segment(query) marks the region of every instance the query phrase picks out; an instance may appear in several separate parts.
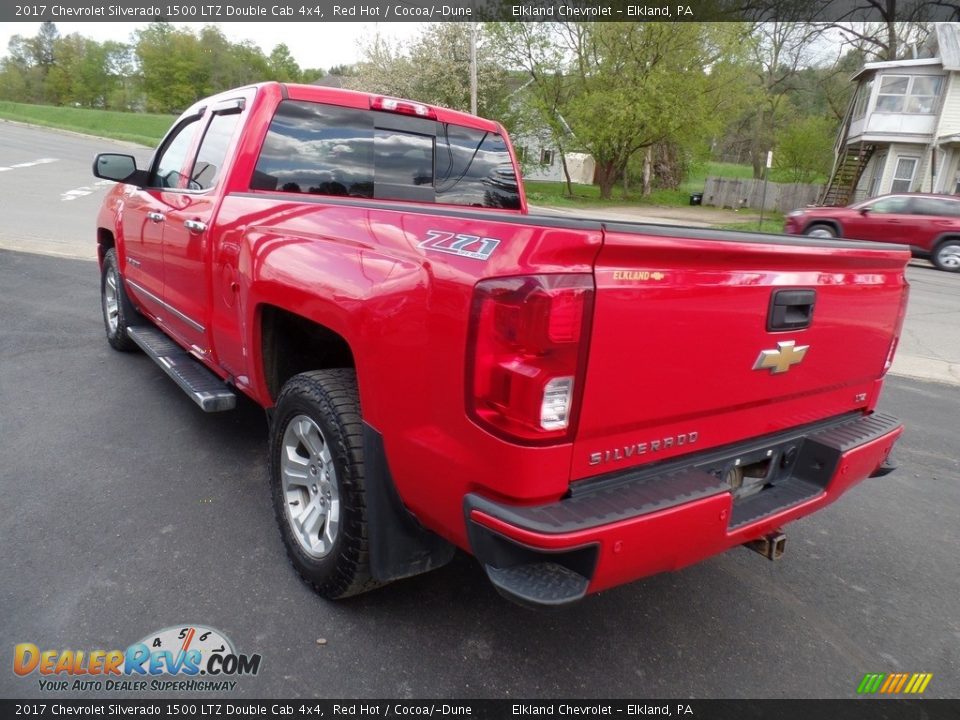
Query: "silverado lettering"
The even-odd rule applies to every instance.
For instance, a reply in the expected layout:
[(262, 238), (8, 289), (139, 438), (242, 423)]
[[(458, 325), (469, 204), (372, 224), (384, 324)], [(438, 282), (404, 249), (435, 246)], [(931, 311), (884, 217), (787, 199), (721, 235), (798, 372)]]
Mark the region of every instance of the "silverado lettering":
[(908, 249), (834, 239), (750, 234), (529, 214), (516, 160), (503, 126), (487, 120), (418, 102), (322, 87), (265, 83), (212, 96), (185, 110), (144, 169), (124, 154), (97, 155), (93, 174), (115, 182), (96, 220), (106, 338), (115, 350), (143, 350), (205, 411), (230, 411), (241, 393), (268, 411), (271, 500), (287, 553), (303, 579), (326, 598), (341, 598), (444, 565), (458, 547), (475, 555), (499, 593), (528, 605), (556, 605), (661, 571), (674, 570), (737, 546), (764, 547), (771, 558), (783, 552), (782, 526), (830, 504), (860, 481), (889, 471), (888, 456), (903, 427), (896, 418), (874, 412), (906, 310)]

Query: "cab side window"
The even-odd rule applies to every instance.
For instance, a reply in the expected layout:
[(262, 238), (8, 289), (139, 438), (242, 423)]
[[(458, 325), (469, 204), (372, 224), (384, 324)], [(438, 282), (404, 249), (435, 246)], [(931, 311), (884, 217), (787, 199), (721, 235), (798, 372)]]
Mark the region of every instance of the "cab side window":
[(230, 143), (241, 116), (238, 112), (228, 114), (215, 114), (212, 118), (202, 139), (197, 156), (190, 174), (188, 188), (192, 190), (205, 190), (214, 187), (221, 173)]
[(196, 132), (200, 126), (199, 118), (194, 118), (177, 129), (174, 135), (170, 137), (162, 149), (151, 174), (150, 183), (151, 187), (166, 188), (182, 188), (182, 171), (186, 157)]

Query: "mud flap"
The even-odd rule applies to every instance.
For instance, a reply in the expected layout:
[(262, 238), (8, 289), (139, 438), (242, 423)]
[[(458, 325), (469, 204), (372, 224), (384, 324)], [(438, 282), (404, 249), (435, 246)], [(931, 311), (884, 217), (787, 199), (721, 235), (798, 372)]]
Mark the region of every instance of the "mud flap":
[(422, 526), (405, 507), (395, 488), (386, 458), (382, 435), (365, 422), (363, 440), (371, 573), (374, 579), (384, 582), (420, 574), (443, 566), (451, 560), (456, 547)]

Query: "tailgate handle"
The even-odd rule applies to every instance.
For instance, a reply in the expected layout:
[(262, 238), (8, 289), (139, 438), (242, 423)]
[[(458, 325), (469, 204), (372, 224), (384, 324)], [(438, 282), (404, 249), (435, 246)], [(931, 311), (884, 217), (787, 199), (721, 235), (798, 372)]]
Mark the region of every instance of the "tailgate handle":
[(768, 315), (767, 326), (768, 331), (804, 329), (809, 326), (812, 320), (816, 294), (815, 290), (809, 289), (781, 289), (773, 292)]

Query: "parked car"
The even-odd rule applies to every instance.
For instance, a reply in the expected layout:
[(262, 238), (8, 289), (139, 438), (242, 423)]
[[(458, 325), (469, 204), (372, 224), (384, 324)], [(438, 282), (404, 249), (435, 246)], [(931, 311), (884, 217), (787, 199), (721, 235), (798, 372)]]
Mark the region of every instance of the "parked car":
[(789, 234), (801, 234), (817, 237), (838, 237), (909, 245), (914, 256), (930, 259), (938, 269), (953, 272), (960, 272), (960, 196), (906, 193), (875, 197), (846, 207), (818, 207), (794, 210), (787, 216), (784, 231)]

